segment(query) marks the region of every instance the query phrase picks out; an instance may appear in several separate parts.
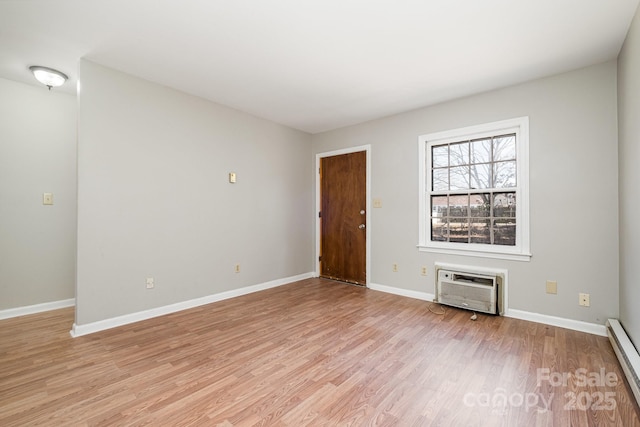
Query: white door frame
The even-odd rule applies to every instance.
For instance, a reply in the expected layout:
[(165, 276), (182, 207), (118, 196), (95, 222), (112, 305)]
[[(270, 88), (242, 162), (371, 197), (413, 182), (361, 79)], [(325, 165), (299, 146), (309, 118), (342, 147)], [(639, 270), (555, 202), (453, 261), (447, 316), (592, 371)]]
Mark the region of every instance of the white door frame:
[(366, 153), (366, 242), (366, 286), (369, 286), (371, 274), (371, 265), (370, 261), (371, 257), (371, 145), (364, 145), (353, 147), (316, 154), (316, 171), (315, 175), (316, 185), (316, 208), (315, 212), (316, 218), (316, 229), (315, 274), (316, 278), (320, 276), (320, 263), (319, 259), (320, 253), (321, 231), (321, 223), (318, 214), (321, 210), (320, 189), (320, 163), (322, 158), (339, 155), (365, 151)]

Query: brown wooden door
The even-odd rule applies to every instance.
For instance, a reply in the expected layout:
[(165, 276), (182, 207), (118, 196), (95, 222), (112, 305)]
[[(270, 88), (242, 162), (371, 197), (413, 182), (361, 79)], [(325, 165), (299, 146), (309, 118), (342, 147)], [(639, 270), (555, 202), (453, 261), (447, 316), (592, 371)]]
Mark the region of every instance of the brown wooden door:
[(325, 277), (362, 285), (366, 285), (366, 151), (321, 158), (320, 167), (321, 214), (320, 275)]

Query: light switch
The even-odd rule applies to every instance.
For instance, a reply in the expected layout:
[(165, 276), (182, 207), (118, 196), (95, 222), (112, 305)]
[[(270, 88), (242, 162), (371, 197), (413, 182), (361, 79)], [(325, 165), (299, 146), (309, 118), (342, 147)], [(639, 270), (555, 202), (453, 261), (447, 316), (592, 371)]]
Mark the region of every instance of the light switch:
[(43, 205), (53, 205), (53, 194), (51, 193), (43, 193)]
[(382, 208), (382, 199), (378, 198), (374, 198), (373, 201), (373, 207), (376, 208)]
[(229, 182), (232, 183), (236, 183), (236, 173), (234, 172), (230, 172), (229, 175)]

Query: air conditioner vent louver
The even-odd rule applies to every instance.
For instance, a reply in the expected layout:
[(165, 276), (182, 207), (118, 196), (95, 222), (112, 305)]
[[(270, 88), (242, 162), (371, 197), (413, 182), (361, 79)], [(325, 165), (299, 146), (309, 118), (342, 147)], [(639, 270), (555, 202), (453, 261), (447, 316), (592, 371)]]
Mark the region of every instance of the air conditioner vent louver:
[(437, 299), (439, 303), (484, 313), (497, 314), (497, 285), (496, 276), (469, 273), (446, 270), (441, 270), (438, 272), (437, 291)]

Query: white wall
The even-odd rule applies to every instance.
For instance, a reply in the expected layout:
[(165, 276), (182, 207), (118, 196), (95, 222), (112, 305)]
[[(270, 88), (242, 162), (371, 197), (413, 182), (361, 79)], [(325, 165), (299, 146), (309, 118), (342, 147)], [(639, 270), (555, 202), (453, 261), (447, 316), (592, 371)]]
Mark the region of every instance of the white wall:
[[(76, 97), (54, 91), (49, 91), (43, 86), (31, 86), (0, 78), (0, 310), (74, 298), (76, 233)], [(44, 206), (41, 202), (43, 192), (51, 192), (54, 196), (54, 206)]]
[[(313, 154), (364, 144), (372, 144), (372, 198), (382, 198), (383, 208), (371, 209), (372, 257), (372, 283), (434, 294), (433, 264), (437, 262), (503, 268), (509, 271), (509, 308), (600, 324), (618, 315), (618, 246), (616, 62), (611, 62), (390, 117), (313, 136)], [(512, 118), (530, 116), (530, 166), (531, 248), (533, 256), (530, 262), (495, 260), (472, 257), (438, 255), (418, 251), (418, 135)], [(578, 306), (578, 292), (591, 293), (591, 308)], [(546, 279), (558, 281), (558, 295), (545, 294)], [(429, 274), (426, 278), (420, 275), (421, 265), (429, 266)], [(399, 272), (392, 273), (392, 263), (399, 263)]]
[[(312, 271), (313, 180), (310, 135), (94, 64), (83, 60), (80, 65), (78, 172), (78, 255), (76, 324), (80, 325)], [(144, 289), (147, 276), (155, 277), (155, 289)], [(237, 184), (228, 183), (228, 172), (237, 172)], [(235, 263), (241, 264), (241, 273), (234, 273)]]
[(620, 317), (621, 323), (637, 348), (640, 348), (640, 311), (637, 305), (640, 300), (640, 187), (640, 118), (640, 11), (637, 11), (618, 59), (618, 106), (619, 128), (619, 176), (620, 198)]

